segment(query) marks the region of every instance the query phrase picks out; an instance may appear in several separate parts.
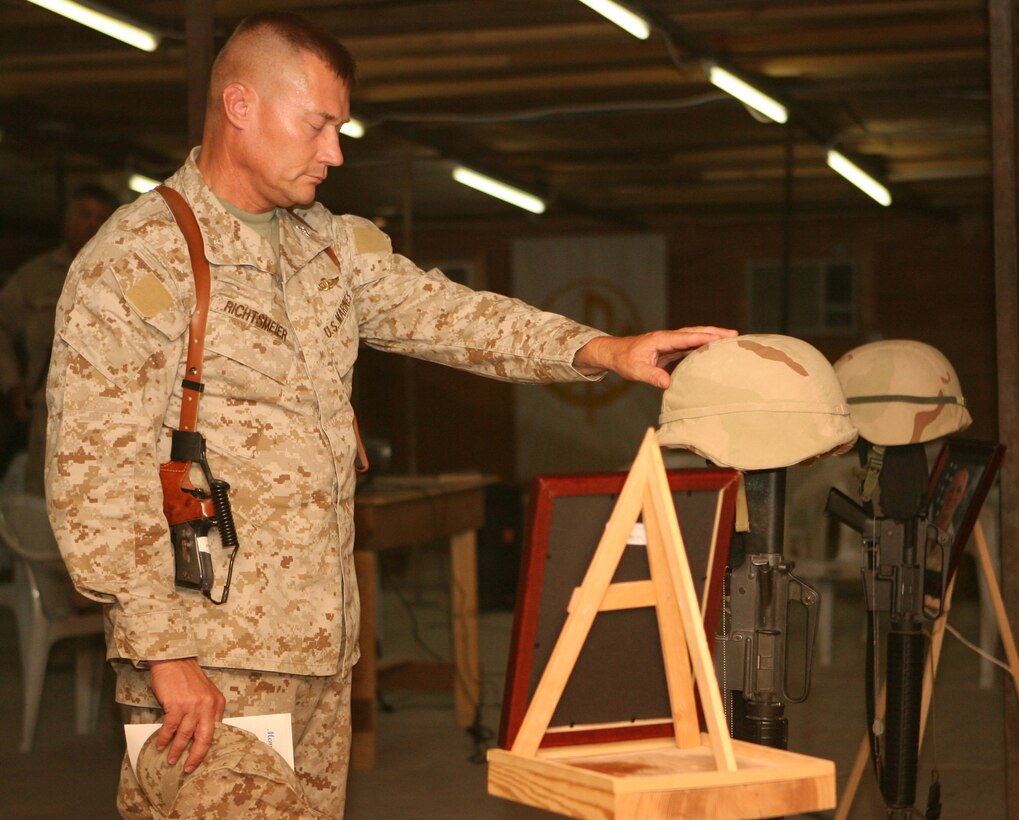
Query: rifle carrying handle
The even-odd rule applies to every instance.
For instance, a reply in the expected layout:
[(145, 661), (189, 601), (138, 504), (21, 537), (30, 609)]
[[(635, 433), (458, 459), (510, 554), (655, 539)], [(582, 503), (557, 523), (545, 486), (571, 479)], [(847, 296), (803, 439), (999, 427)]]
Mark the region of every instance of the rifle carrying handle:
[(804, 647), (804, 659), (802, 689), (799, 693), (791, 693), (788, 688), (788, 664), (786, 668), (786, 673), (782, 683), (783, 687), (783, 695), (788, 703), (801, 703), (805, 701), (810, 691), (813, 660), (813, 648), (815, 643), (819, 610), (819, 593), (810, 585), (789, 571), (786, 577), (787, 587), (786, 604), (787, 608), (786, 621), (788, 626), (788, 607), (794, 604), (802, 605), (806, 617)]

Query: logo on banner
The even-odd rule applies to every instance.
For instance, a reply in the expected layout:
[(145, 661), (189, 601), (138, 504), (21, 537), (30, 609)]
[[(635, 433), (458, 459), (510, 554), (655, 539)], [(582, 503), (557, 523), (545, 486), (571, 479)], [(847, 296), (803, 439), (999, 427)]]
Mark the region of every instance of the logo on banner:
[[(582, 279), (573, 281), (550, 294), (543, 305), (543, 309), (571, 317), (577, 321), (616, 336), (636, 335), (643, 325), (636, 305), (625, 291), (611, 282), (600, 279)], [(563, 401), (572, 405), (587, 408), (589, 412), (615, 402), (634, 386), (632, 382), (614, 378), (597, 382), (554, 383), (550, 385), (552, 392)]]

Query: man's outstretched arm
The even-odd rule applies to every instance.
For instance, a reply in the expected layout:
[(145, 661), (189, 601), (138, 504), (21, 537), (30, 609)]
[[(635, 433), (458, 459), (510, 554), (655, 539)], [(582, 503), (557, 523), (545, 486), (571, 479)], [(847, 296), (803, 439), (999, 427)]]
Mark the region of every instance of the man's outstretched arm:
[(681, 359), (690, 351), (713, 340), (737, 335), (738, 331), (710, 326), (697, 326), (670, 330), (656, 331), (635, 336), (618, 337), (603, 336), (592, 339), (577, 351), (573, 366), (585, 376), (608, 370), (630, 380), (643, 382), (662, 389), (668, 388), (671, 377), (665, 368)]

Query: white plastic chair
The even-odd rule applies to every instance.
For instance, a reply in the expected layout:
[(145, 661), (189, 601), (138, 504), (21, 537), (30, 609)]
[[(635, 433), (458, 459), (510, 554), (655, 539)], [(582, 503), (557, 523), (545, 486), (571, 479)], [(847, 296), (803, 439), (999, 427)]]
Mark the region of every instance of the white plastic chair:
[(50, 649), (55, 642), (65, 638), (79, 638), (76, 654), (76, 730), (80, 735), (95, 731), (105, 663), (103, 649), (95, 640), (89, 641), (88, 637), (103, 634), (103, 619), (100, 605), (90, 602), (75, 591), (62, 560), (46, 514), (45, 501), (38, 496), (16, 493), (0, 497), (0, 539), (9, 547), (15, 558), (14, 581), (19, 599), (14, 611), (17, 617), (24, 692), (21, 751), (29, 751), (32, 747)]
[(27, 451), (21, 450), (12, 457), (0, 483), (0, 491), (4, 494), (11, 494), (24, 492), (28, 458)]
[[(10, 552), (0, 541), (0, 572), (6, 574), (9, 569), (11, 578), (0, 581), (0, 605), (8, 608), (14, 611), (17, 618), (19, 599), (16, 583), (13, 579), (13, 560)], [(25, 477), (27, 462), (27, 452), (21, 451), (13, 456), (0, 482), (0, 493), (7, 494), (23, 492), (25, 483)]]

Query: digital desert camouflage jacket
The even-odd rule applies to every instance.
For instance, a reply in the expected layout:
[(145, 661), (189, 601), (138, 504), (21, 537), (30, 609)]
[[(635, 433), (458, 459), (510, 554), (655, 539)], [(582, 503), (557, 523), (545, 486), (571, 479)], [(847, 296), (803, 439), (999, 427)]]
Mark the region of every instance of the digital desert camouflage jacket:
[[(331, 214), (319, 204), (299, 213), (309, 228), (281, 212), (279, 264), (268, 243), (225, 211), (200, 175), (193, 156), (167, 183), (187, 199), (201, 225), (212, 281), (198, 430), (207, 437), (211, 470), (229, 483), (240, 544), (229, 601), (217, 608), (197, 592), (175, 590), (168, 528), (162, 510), (158, 466), (169, 457), (170, 432), (178, 425), (188, 323), (196, 300), (185, 242), (160, 196), (153, 191), (118, 211), (75, 260), (57, 310), (57, 332), (48, 384), (47, 482), (50, 517), (71, 576), (82, 593), (108, 603), (108, 655), (134, 661), (196, 656), (202, 665), (317, 675), (334, 673), (344, 652), (348, 663), (356, 659), (358, 602), (352, 562), (355, 437), (349, 395), (359, 339), (378, 349), (401, 352), (501, 379), (528, 382), (583, 379), (570, 365), (577, 349), (600, 333), (506, 297), (468, 290), (391, 252), (390, 240), (368, 220)], [(226, 575), (226, 554), (212, 535), (217, 585)], [(339, 269), (323, 250), (330, 244), (340, 260)]]

